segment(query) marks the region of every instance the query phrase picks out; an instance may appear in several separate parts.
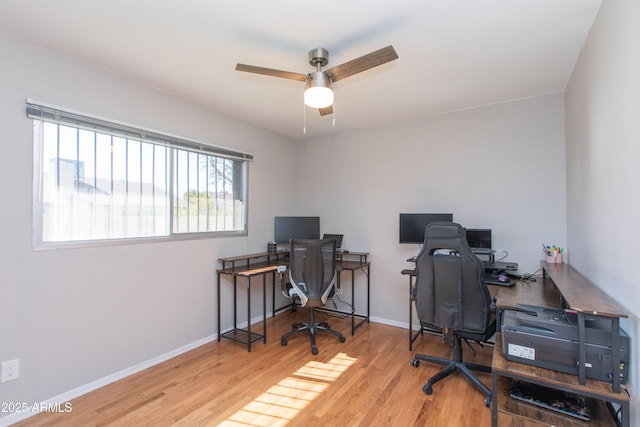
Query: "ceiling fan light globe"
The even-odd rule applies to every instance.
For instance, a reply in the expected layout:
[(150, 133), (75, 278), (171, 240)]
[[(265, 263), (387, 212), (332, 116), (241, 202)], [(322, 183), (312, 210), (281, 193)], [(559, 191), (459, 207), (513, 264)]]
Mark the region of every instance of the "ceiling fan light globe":
[(329, 77), (319, 70), (318, 72), (310, 73), (305, 87), (304, 98), (305, 105), (306, 105), (312, 108), (325, 108), (332, 105), (334, 99), (331, 81)]
[(333, 91), (329, 88), (325, 87), (310, 87), (305, 90), (304, 97), (304, 101), (306, 105), (312, 108), (325, 108), (332, 105), (334, 99), (333, 95)]

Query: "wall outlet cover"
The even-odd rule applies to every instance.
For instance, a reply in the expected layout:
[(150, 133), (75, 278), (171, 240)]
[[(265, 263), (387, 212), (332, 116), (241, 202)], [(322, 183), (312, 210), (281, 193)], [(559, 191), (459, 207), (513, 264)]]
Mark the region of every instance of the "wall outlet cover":
[(19, 378), (19, 359), (12, 359), (14, 360), (6, 361), (1, 363), (1, 368), (0, 383), (4, 383)]

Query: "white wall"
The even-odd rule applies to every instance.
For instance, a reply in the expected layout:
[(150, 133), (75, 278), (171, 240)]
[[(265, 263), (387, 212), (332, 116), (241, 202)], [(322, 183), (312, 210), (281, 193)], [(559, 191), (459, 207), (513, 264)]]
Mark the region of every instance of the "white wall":
[(638, 333), (640, 321), (640, 286), (635, 268), (638, 255), (636, 251), (640, 237), (638, 222), (640, 207), (638, 184), (640, 180), (640, 70), (640, 2), (606, 0), (602, 5), (566, 91), (567, 198), (568, 245), (570, 249), (572, 265), (605, 290), (629, 310), (630, 318), (621, 325), (632, 337), (631, 383), (636, 393), (632, 401), (632, 425), (640, 426), (640, 404), (637, 397), (640, 384), (640, 346), (638, 342)]
[[(0, 142), (3, 162), (0, 172), (1, 219), (0, 224), (0, 361), (20, 358), (20, 379), (0, 385), (0, 402), (36, 403), (198, 341), (209, 339), (218, 331), (215, 322), (215, 270), (218, 257), (266, 250), (266, 242), (273, 239), (273, 216), (282, 211), (294, 211), (292, 169), (281, 167), (285, 164), (294, 165), (295, 144), (292, 140), (175, 98), (86, 63), (64, 57), (0, 34), (1, 65), (0, 70)], [(135, 125), (253, 153), (256, 159), (249, 165), (249, 237), (226, 238), (35, 252), (31, 249), (32, 187), (32, 123), (25, 115), (25, 101), (27, 97)], [(232, 325), (230, 309), (222, 328)]]
[(310, 211), (319, 213), (323, 232), (344, 232), (344, 247), (353, 250), (366, 250), (372, 253), (372, 316), (377, 320), (400, 325), (408, 325), (408, 279), (399, 274), (402, 269), (410, 267), (406, 259), (418, 253), (419, 245), (399, 245), (398, 240), (398, 218), (400, 212), (452, 212), (456, 221), (469, 228), (492, 228), (495, 248), (509, 251), (508, 260), (519, 262), (521, 273), (533, 273), (538, 269), (542, 254), (541, 241), (564, 246), (566, 242), (564, 153), (563, 94), (557, 94), (447, 114), (309, 140), (301, 143), (298, 149), (300, 168), (300, 202)]

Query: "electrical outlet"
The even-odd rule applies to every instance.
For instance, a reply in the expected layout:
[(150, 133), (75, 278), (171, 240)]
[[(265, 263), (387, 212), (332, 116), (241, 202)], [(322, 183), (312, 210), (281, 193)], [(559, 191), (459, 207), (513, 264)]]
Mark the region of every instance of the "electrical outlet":
[(1, 368), (0, 383), (4, 383), (19, 378), (19, 359), (12, 359), (14, 360), (6, 361), (1, 363)]

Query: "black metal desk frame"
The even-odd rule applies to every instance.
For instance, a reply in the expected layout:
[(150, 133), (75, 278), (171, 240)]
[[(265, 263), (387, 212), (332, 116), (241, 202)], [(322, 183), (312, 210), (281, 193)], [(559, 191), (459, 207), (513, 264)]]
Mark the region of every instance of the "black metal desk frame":
[[(217, 270), (217, 308), (218, 342), (223, 338), (247, 345), (247, 351), (251, 352), (251, 344), (262, 339), (266, 344), (266, 321), (267, 317), (266, 290), (267, 275), (272, 274), (272, 300), (273, 316), (279, 311), (290, 306), (290, 304), (276, 309), (275, 304), (275, 298), (276, 276), (279, 266), (288, 265), (288, 250), (258, 253), (234, 257), (222, 258), (218, 260), (223, 266)], [(351, 271), (351, 282), (352, 298), (350, 312), (335, 310), (324, 307), (320, 310), (350, 315), (352, 336), (357, 328), (370, 319), (370, 263), (367, 259), (368, 253), (344, 251), (340, 253), (337, 263), (339, 270), (337, 276), (338, 285), (341, 286), (341, 270)], [(233, 277), (233, 313), (234, 321), (233, 328), (225, 332), (221, 330), (221, 275), (227, 275)], [(262, 334), (251, 330), (251, 291), (252, 277), (262, 276), (263, 310), (263, 325)], [(367, 303), (366, 314), (358, 314), (355, 310), (355, 271), (360, 269), (364, 270), (367, 277)], [(246, 329), (239, 328), (237, 324), (238, 313), (237, 308), (238, 277), (246, 278), (247, 307), (247, 325)], [(354, 322), (358, 317), (359, 323)], [(281, 274), (280, 281), (284, 280)]]
[(425, 332), (437, 334), (441, 334), (443, 332), (441, 330), (428, 328), (420, 324), (420, 327), (414, 334), (413, 329), (413, 306), (414, 302), (413, 293), (413, 281), (416, 274), (416, 269), (406, 269), (401, 271), (401, 274), (409, 276), (409, 351), (412, 351), (412, 347), (415, 340)]
[[(275, 277), (278, 266), (284, 263), (283, 258), (289, 253), (285, 251), (258, 253), (244, 256), (218, 259), (222, 264), (222, 268), (217, 270), (217, 307), (218, 341), (224, 338), (247, 345), (247, 351), (251, 352), (251, 344), (261, 339), (266, 345), (266, 321), (267, 317), (266, 294), (266, 276), (271, 273), (273, 286), (273, 301), (275, 301)], [(234, 324), (232, 329), (223, 333), (221, 329), (221, 278), (223, 274), (233, 276), (233, 310)], [(263, 329), (261, 334), (251, 331), (251, 279), (255, 276), (262, 276), (263, 312)], [(237, 321), (237, 301), (238, 277), (246, 278), (247, 308), (247, 329), (238, 328)], [(257, 262), (262, 258), (267, 261)]]
[[(369, 253), (357, 252), (344, 252), (338, 254), (337, 267), (338, 267), (337, 278), (337, 286), (341, 287), (341, 273), (344, 271), (351, 271), (351, 293), (352, 299), (350, 304), (351, 312), (346, 312), (325, 307), (321, 307), (316, 310), (350, 315), (351, 319), (351, 336), (355, 335), (355, 330), (366, 322), (369, 323), (370, 319), (370, 263), (367, 259)], [(367, 281), (367, 295), (366, 314), (358, 314), (355, 310), (355, 272), (362, 269), (366, 275)], [(359, 319), (358, 324), (354, 319)]]

